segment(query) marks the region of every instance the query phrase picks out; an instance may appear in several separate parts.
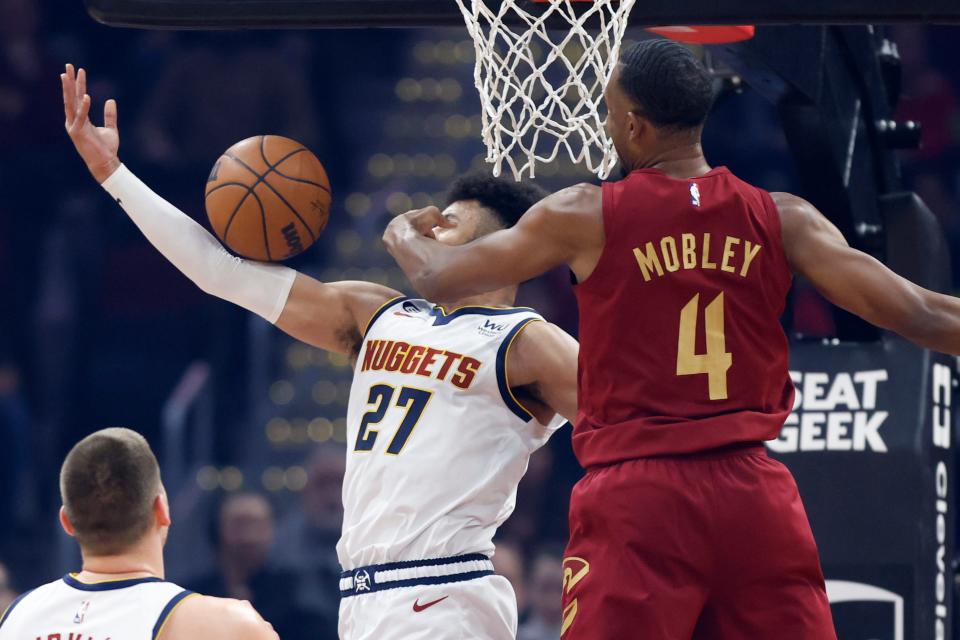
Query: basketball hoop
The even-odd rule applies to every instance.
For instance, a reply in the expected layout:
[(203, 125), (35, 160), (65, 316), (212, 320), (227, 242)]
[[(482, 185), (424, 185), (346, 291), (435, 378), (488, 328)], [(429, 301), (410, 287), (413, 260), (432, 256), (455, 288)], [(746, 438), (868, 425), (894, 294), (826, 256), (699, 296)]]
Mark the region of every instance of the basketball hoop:
[[(616, 153), (604, 127), (605, 117), (601, 113), (603, 90), (616, 64), (634, 0), (535, 0), (534, 4), (523, 0), (456, 0), (476, 49), (474, 80), (481, 99), (482, 137), (487, 149), (486, 161), (493, 165), (493, 175), (500, 175), (505, 164), (516, 178), (534, 177), (536, 164), (554, 162), (564, 150), (572, 162), (582, 164), (603, 180), (617, 163)], [(665, 27), (657, 32), (685, 42), (728, 42), (752, 37), (752, 27)]]

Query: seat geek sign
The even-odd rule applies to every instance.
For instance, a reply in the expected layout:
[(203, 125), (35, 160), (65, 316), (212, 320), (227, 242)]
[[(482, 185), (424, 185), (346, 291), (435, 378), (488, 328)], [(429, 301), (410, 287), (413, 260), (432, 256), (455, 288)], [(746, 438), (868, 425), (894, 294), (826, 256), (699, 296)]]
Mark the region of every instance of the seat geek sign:
[(790, 371), (796, 391), (793, 411), (789, 416), (777, 440), (767, 443), (770, 449), (779, 453), (790, 453), (800, 451), (866, 451), (885, 453), (889, 450), (880, 431), (889, 416), (889, 411), (878, 409), (878, 397), (883, 391), (882, 386), (888, 382), (890, 376), (885, 368), (860, 371)]
[(820, 550), (838, 634), (844, 640), (950, 640), (953, 626), (953, 574), (956, 505), (955, 448), (957, 389), (957, 359), (923, 350), (895, 337), (869, 344), (836, 344), (805, 342), (792, 345), (790, 374), (795, 386), (794, 408), (777, 439), (766, 443), (770, 454), (785, 463), (795, 476)]

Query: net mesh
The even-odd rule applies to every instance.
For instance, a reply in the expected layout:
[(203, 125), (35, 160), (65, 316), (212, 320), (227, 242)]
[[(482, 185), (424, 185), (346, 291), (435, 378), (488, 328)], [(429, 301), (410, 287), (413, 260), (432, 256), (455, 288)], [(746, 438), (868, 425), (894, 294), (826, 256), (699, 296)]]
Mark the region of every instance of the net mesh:
[(505, 164), (518, 181), (524, 176), (535, 177), (536, 163), (551, 163), (565, 150), (572, 162), (582, 164), (601, 178), (605, 178), (616, 164), (616, 154), (604, 126), (605, 116), (601, 113), (603, 89), (614, 68), (634, 0), (596, 0), (589, 2), (574, 0), (552, 0), (535, 5), (519, 0), (456, 0), (463, 14), (476, 51), (474, 81), (480, 96), (482, 111), (482, 136), (487, 149), (486, 162), (493, 164), (493, 175), (500, 175)]

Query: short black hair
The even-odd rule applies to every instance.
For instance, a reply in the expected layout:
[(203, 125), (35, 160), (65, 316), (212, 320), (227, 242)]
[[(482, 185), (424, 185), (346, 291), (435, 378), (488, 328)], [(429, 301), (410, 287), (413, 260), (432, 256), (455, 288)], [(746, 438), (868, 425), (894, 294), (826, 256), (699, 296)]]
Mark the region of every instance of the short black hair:
[(707, 70), (688, 48), (674, 41), (663, 39), (647, 39), (623, 50), (620, 59), (620, 85), (629, 97), (636, 102), (643, 115), (656, 126), (680, 131), (697, 128), (705, 122), (714, 100), (714, 92), (712, 80)]
[(161, 488), (159, 465), (146, 440), (139, 434), (129, 429), (111, 428), (95, 432), (77, 443), (67, 455), (61, 470), (60, 487), (64, 507), (81, 548), (92, 555), (114, 555), (124, 552), (137, 543), (149, 529), (153, 521), (153, 504)]
[(518, 182), (511, 179), (495, 177), (484, 171), (477, 171), (462, 176), (452, 184), (448, 192), (446, 202), (447, 206), (455, 202), (474, 200), (493, 213), (504, 228), (511, 228), (528, 209), (548, 194), (544, 190), (530, 182)]

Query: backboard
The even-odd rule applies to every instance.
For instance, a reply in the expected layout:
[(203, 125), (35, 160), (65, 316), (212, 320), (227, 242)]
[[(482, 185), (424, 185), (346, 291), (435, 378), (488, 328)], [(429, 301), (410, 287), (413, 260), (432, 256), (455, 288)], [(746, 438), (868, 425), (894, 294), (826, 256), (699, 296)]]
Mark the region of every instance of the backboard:
[[(233, 0), (85, 0), (89, 13), (99, 21), (112, 26), (189, 29), (232, 28), (281, 28), (462, 26), (463, 18), (454, 0), (251, 0), (240, 2)], [(719, 2), (707, 0), (641, 0), (632, 11), (631, 24), (639, 26), (661, 26), (683, 24), (792, 24), (806, 23), (853, 24), (895, 22), (960, 23), (960, 4), (954, 0), (827, 0), (738, 0), (734, 2)], [(535, 11), (542, 5), (531, 0), (521, 0), (520, 4), (528, 11)]]

